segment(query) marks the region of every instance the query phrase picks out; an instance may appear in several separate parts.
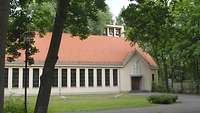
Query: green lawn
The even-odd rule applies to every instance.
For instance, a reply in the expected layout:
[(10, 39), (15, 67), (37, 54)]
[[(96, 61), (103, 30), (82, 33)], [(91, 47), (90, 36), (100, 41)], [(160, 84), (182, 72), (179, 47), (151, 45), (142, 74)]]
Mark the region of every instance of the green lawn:
[[(124, 108), (143, 107), (152, 105), (148, 102), (146, 97), (142, 96), (135, 96), (128, 94), (110, 94), (108, 95), (82, 95), (64, 96), (52, 96), (50, 101), (49, 108), (49, 112), (59, 112), (78, 111), (90, 111), (95, 110), (110, 109)], [(35, 97), (29, 97), (29, 110), (33, 110), (35, 103)], [(22, 98), (21, 96), (20, 98)]]

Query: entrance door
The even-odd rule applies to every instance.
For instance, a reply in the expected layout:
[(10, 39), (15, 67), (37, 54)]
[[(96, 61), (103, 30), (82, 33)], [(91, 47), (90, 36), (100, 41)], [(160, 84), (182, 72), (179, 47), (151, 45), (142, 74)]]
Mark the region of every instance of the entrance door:
[(140, 85), (141, 77), (131, 77), (131, 83), (132, 87), (131, 85), (132, 89), (133, 90), (140, 90)]

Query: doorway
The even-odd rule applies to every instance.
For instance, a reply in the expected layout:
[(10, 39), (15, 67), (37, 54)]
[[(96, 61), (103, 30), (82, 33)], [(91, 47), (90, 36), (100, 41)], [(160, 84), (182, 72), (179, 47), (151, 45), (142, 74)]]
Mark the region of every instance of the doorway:
[(131, 87), (132, 91), (139, 91), (140, 90), (141, 78), (143, 77), (131, 77)]

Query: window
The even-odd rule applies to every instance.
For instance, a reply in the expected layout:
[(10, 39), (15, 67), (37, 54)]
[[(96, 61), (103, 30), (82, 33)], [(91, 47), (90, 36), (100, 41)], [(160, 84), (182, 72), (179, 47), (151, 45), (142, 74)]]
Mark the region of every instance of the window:
[(114, 28), (109, 28), (109, 35), (114, 36)]
[(97, 86), (102, 86), (102, 69), (97, 69)]
[(88, 69), (88, 74), (89, 86), (93, 86), (94, 84), (93, 85), (94, 81), (93, 83), (94, 79), (93, 74), (93, 69)]
[(27, 84), (27, 87), (29, 87), (29, 69), (27, 69), (27, 73), (26, 74), (26, 69), (23, 69), (23, 89), (25, 86), (25, 77), (27, 77), (27, 82), (26, 80)]
[(76, 69), (71, 69), (71, 87), (76, 87)]
[(119, 36), (120, 38), (121, 34), (121, 29), (120, 28), (116, 28), (116, 36)]
[(155, 76), (156, 75), (152, 74), (152, 79), (153, 83), (155, 80)]
[(55, 87), (58, 87), (58, 69), (54, 69), (53, 81), (53, 85), (51, 86)]
[(105, 69), (105, 86), (110, 86), (110, 69)]
[(118, 84), (118, 70), (117, 69), (113, 69), (113, 86), (117, 86)]
[(62, 69), (62, 87), (67, 87), (67, 69)]
[(8, 88), (8, 68), (5, 68), (4, 73), (4, 88)]
[(80, 69), (80, 86), (83, 87), (85, 86), (85, 69)]
[(134, 63), (133, 68), (133, 74), (141, 74), (141, 65), (140, 60), (138, 60)]
[(13, 88), (17, 88), (19, 85), (19, 69), (17, 68), (13, 68), (13, 72), (12, 76), (13, 74), (12, 79), (12, 86)]
[(107, 28), (104, 28), (103, 35), (107, 36), (108, 35), (107, 30)]
[(33, 86), (34, 88), (39, 87), (39, 69), (33, 69)]

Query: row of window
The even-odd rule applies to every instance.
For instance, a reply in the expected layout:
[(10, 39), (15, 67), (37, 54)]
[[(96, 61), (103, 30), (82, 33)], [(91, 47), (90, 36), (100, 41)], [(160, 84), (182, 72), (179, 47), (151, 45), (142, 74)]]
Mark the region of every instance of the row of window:
[[(19, 87), (19, 69), (17, 68), (13, 68), (12, 75), (12, 87), (15, 88)], [(39, 87), (39, 69), (33, 69), (33, 87)], [(7, 88), (8, 88), (8, 68), (5, 68), (5, 72), (4, 81), (5, 81), (4, 83), (4, 87)], [(25, 81), (26, 71), (27, 70), (23, 69), (23, 87), (25, 87)], [(27, 87), (29, 87), (29, 68), (27, 71), (27, 76), (28, 74), (27, 79)]]
[[(17, 68), (13, 68), (12, 75), (12, 87), (15, 88), (19, 87), (19, 69)], [(34, 88), (39, 87), (39, 70), (40, 69), (36, 68), (34, 69), (33, 70), (33, 86)], [(88, 85), (89, 87), (93, 87), (94, 85), (94, 69), (88, 69)], [(76, 69), (71, 69), (71, 82), (71, 87), (76, 87), (77, 78)], [(67, 69), (62, 69), (62, 87), (67, 87), (67, 81), (68, 77)], [(80, 87), (84, 87), (86, 86), (85, 81), (85, 69), (80, 69)], [(97, 69), (97, 86), (102, 86), (102, 69)], [(105, 69), (105, 86), (110, 86), (110, 69)], [(118, 86), (118, 71), (117, 69), (113, 69), (113, 86)], [(53, 77), (54, 81), (52, 85), (54, 87), (58, 87), (58, 69), (54, 69), (54, 75)], [(27, 72), (27, 87), (29, 87), (29, 69), (26, 71), (27, 70), (23, 69), (23, 87), (25, 87), (25, 80), (26, 72)], [(5, 88), (8, 88), (8, 68), (6, 68), (5, 71)]]
[(104, 31), (103, 35), (110, 36), (116, 36), (121, 37), (121, 28), (117, 28), (111, 27), (109, 28), (105, 28)]

